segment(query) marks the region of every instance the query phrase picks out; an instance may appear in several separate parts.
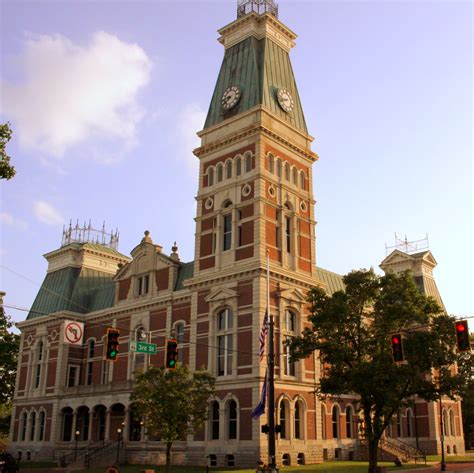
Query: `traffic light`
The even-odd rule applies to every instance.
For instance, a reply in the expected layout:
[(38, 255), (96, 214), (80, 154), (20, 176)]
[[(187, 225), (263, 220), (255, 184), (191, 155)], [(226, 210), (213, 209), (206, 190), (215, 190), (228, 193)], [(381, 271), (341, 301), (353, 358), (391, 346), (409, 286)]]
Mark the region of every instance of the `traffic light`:
[(173, 339), (168, 339), (166, 345), (166, 362), (165, 367), (170, 370), (175, 370), (178, 359), (178, 349), (177, 340)]
[(393, 360), (395, 363), (402, 362), (404, 361), (403, 348), (402, 343), (402, 339), (401, 334), (395, 334), (391, 336), (391, 344)]
[(120, 333), (118, 329), (112, 328), (107, 328), (106, 337), (106, 346), (105, 359), (109, 361), (116, 361), (117, 359), (119, 344), (119, 337)]
[(457, 321), (455, 323), (456, 337), (456, 341), (457, 345), (459, 351), (470, 351), (471, 349), (469, 337), (468, 323), (467, 320), (463, 320)]

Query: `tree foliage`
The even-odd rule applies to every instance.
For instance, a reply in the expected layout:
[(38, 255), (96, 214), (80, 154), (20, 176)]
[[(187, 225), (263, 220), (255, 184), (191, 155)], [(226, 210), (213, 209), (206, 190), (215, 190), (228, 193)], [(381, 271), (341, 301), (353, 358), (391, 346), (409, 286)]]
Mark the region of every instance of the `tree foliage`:
[(130, 399), (135, 402), (137, 413), (145, 417), (145, 423), (148, 433), (159, 438), (166, 443), (166, 462), (167, 472), (171, 467), (171, 451), (173, 443), (177, 440), (186, 440), (186, 435), (193, 434), (203, 426), (208, 417), (208, 401), (214, 392), (215, 379), (208, 373), (204, 371), (196, 371), (191, 375), (187, 367), (179, 364), (174, 371), (168, 371), (163, 368), (151, 367), (145, 372), (138, 375)]
[(14, 167), (10, 163), (10, 156), (7, 155), (6, 148), (7, 143), (10, 141), (12, 135), (12, 131), (8, 122), (0, 125), (0, 179), (5, 179), (9, 180), (15, 175), (16, 171)]
[[(459, 355), (455, 349), (454, 318), (443, 313), (437, 303), (420, 292), (409, 272), (379, 276), (371, 270), (358, 270), (344, 276), (345, 292), (339, 291), (329, 296), (320, 288), (311, 288), (308, 297), (313, 327), (305, 331), (289, 343), (293, 360), (304, 358), (318, 349), (323, 368), (319, 388), (320, 395), (331, 395), (356, 394), (365, 424), (365, 434), (369, 449), (369, 472), (376, 472), (378, 446), (380, 438), (393, 417), (417, 395), (427, 400), (436, 400), (442, 394), (453, 397), (460, 393), (467, 381), (467, 373), (472, 361), (470, 355)], [(402, 333), (405, 363), (393, 363), (390, 334)], [(459, 371), (452, 369), (457, 362)]]
[(14, 391), (17, 366), (17, 360), (19, 349), (20, 336), (10, 331), (13, 326), (10, 318), (5, 313), (3, 306), (0, 305), (0, 403), (2, 406), (11, 402)]

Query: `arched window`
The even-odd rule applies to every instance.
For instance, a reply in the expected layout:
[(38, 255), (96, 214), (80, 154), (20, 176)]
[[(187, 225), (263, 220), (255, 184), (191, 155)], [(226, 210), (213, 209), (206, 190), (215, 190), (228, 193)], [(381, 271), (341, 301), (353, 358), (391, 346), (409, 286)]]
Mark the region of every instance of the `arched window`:
[(281, 178), (282, 174), (282, 164), (281, 160), (277, 158), (277, 176)]
[(306, 190), (306, 179), (304, 171), (300, 171), (300, 186), (302, 190)]
[(345, 411), (346, 417), (346, 437), (348, 438), (352, 438), (353, 436), (353, 410), (351, 405), (347, 406)]
[(290, 352), (289, 347), (286, 343), (289, 339), (295, 335), (296, 327), (296, 317), (294, 313), (290, 310), (286, 310), (284, 319), (282, 343), (283, 343), (282, 349), (283, 357), (283, 369), (284, 375), (289, 376), (295, 376), (296, 374), (295, 363), (290, 361)]
[(337, 439), (340, 438), (340, 432), (339, 425), (340, 413), (339, 406), (335, 405), (334, 405), (332, 409), (332, 436)]
[(212, 186), (214, 183), (214, 169), (211, 165), (211, 167), (209, 167), (207, 171), (208, 181), (208, 186)]
[(236, 158), (236, 176), (240, 176), (242, 172), (242, 161), (240, 156)]
[(293, 177), (293, 183), (295, 186), (298, 185), (298, 171), (296, 167), (293, 167), (292, 175)]
[(282, 455), (282, 465), (285, 466), (290, 466), (291, 464), (291, 456), (287, 453), (286, 453)]
[(285, 212), (283, 219), (284, 235), (284, 241), (285, 249), (288, 254), (292, 252), (293, 231), (292, 226), (292, 216), (290, 212), (292, 211), (292, 207), (290, 203), (286, 202), (284, 206)]
[(285, 162), (284, 168), (285, 172), (285, 179), (288, 181), (290, 181), (290, 166), (288, 162)]
[(229, 467), (233, 467), (235, 466), (235, 462), (234, 455), (230, 454), (227, 454), (226, 457), (226, 466)]
[(217, 456), (214, 454), (210, 454), (209, 457), (209, 466), (217, 466)]
[(286, 439), (289, 438), (289, 430), (287, 424), (289, 408), (288, 403), (286, 400), (282, 399), (280, 403), (280, 410), (279, 414), (280, 420), (279, 424), (281, 428), (281, 432), (280, 435), (282, 439)]
[(95, 341), (96, 340), (92, 339), (88, 341), (87, 356), (87, 361), (86, 380), (86, 384), (88, 385), (92, 385), (93, 381), (93, 363), (92, 359), (94, 358), (95, 354)]
[(302, 439), (303, 437), (303, 406), (302, 402), (298, 400), (295, 404), (294, 419), (294, 437), (297, 439)]
[(36, 357), (36, 367), (34, 381), (34, 387), (39, 389), (41, 380), (41, 375), (44, 351), (44, 345), (42, 341), (40, 341), (37, 346)]
[(297, 458), (297, 464), (300, 465), (304, 465), (305, 463), (305, 457), (304, 453), (298, 453)]
[(39, 441), (43, 441), (44, 440), (45, 426), (45, 422), (46, 418), (44, 410), (39, 413), (38, 425), (39, 429), (38, 435), (38, 439)]
[(230, 400), (227, 404), (227, 411), (228, 433), (228, 440), (237, 439), (237, 404), (234, 400)]
[(443, 419), (443, 434), (444, 436), (448, 436), (448, 417), (447, 412), (444, 408), (442, 413)]
[(35, 440), (36, 420), (36, 413), (37, 412), (34, 411), (30, 412), (30, 426), (29, 439), (30, 441), (34, 441)]
[(455, 429), (455, 426), (454, 413), (452, 409), (450, 409), (449, 412), (449, 427), (451, 437), (456, 435)]
[(233, 318), (232, 311), (227, 308), (218, 312), (217, 323), (217, 345), (218, 349), (217, 356), (217, 375), (220, 376), (228, 375), (232, 374), (233, 354)]
[(413, 437), (415, 433), (414, 424), (414, 418), (413, 413), (411, 409), (407, 409), (406, 412), (406, 437)]
[(226, 177), (227, 179), (231, 179), (232, 177), (232, 161), (230, 160), (229, 159), (226, 163)]
[(326, 408), (324, 404), (322, 404), (321, 407), (321, 413), (322, 433), (322, 437), (323, 439), (327, 439), (327, 417)]
[(219, 418), (220, 414), (219, 411), (219, 404), (217, 401), (213, 401), (211, 407), (211, 439), (214, 440), (218, 440), (219, 438), (219, 423), (220, 419)]
[(179, 322), (175, 324), (174, 329), (175, 336), (178, 344), (178, 361), (181, 363), (185, 362), (184, 361), (184, 346), (183, 348), (184, 340), (184, 332), (185, 328), (184, 323), (180, 322)]
[[(133, 352), (134, 360), (134, 373), (143, 372), (145, 369), (146, 361), (144, 353)], [(135, 342), (144, 342), (148, 341), (148, 335), (146, 329), (141, 325), (136, 327), (134, 334), (134, 338)]]
[(252, 168), (252, 154), (247, 152), (245, 155), (245, 172), (250, 172)]
[(269, 172), (273, 174), (275, 170), (274, 167), (274, 157), (270, 152), (267, 156), (267, 165)]
[(221, 182), (223, 179), (223, 167), (222, 163), (219, 163), (217, 166), (217, 182)]
[(23, 412), (23, 413), (21, 417), (21, 431), (20, 440), (25, 442), (26, 438), (27, 427), (28, 417), (27, 412)]
[(72, 440), (73, 417), (73, 410), (70, 408), (64, 408), (62, 412), (63, 416), (62, 431), (62, 441), (66, 441), (67, 442)]

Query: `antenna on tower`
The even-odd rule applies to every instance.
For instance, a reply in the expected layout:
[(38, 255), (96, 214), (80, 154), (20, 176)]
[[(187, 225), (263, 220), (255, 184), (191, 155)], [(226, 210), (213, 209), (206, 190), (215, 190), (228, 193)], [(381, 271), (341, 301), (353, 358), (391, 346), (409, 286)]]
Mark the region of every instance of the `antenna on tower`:
[(407, 236), (403, 239), (398, 237), (397, 233), (395, 233), (395, 245), (391, 246), (387, 246), (387, 244), (385, 244), (386, 255), (388, 255), (391, 251), (396, 249), (403, 252), (407, 254), (413, 254), (418, 252), (425, 251), (429, 250), (428, 234), (426, 234), (425, 238), (418, 240), (408, 241)]

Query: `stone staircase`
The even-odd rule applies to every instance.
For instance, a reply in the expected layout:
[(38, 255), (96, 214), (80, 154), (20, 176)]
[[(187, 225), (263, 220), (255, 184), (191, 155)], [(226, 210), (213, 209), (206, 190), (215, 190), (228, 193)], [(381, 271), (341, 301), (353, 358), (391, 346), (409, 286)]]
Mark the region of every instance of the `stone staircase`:
[(106, 467), (116, 463), (117, 461), (117, 453), (119, 463), (123, 463), (124, 459), (124, 453), (123, 442), (121, 441), (103, 443), (103, 442), (89, 445), (87, 448), (76, 451), (78, 452), (71, 451), (62, 455), (59, 459), (60, 466), (67, 466), (69, 470), (74, 469), (86, 469), (98, 467)]
[(421, 461), (426, 464), (426, 452), (411, 445), (394, 438), (382, 437), (379, 444), (379, 448), (384, 452), (395, 457), (398, 457), (401, 461), (406, 463), (410, 461), (417, 463)]

